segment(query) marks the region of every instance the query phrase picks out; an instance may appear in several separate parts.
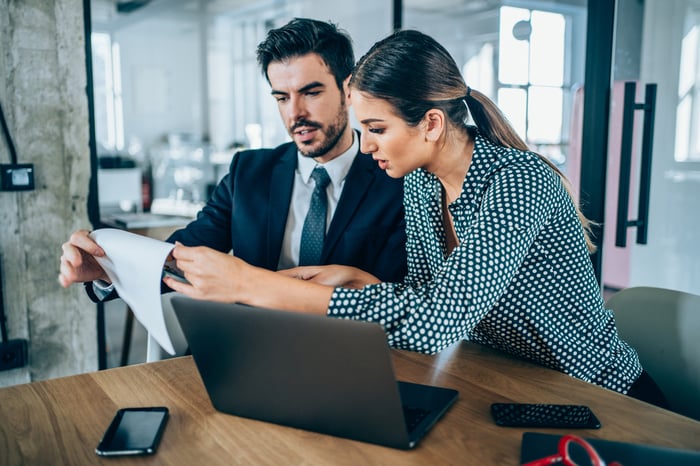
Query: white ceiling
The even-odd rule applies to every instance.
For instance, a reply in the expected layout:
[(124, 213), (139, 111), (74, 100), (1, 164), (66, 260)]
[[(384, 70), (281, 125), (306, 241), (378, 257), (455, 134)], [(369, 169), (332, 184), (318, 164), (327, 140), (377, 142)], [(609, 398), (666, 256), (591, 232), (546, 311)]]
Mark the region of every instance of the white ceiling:
[[(117, 4), (129, 3), (133, 0), (91, 0), (91, 8), (93, 29), (118, 29), (124, 25), (132, 22), (137, 18), (142, 19), (155, 16), (175, 16), (180, 15), (189, 17), (193, 14), (205, 10), (208, 14), (228, 13), (248, 7), (255, 4), (268, 4), (272, 6), (287, 3), (283, 0), (151, 0), (141, 7), (129, 13), (117, 13)], [(409, 10), (457, 15), (474, 14), (478, 12), (494, 10), (504, 3), (510, 5), (528, 7), (545, 7), (549, 5), (566, 5), (587, 6), (587, 0), (403, 0), (404, 8)], [(387, 2), (389, 8), (393, 4), (390, 0), (377, 0)]]
[(117, 4), (128, 4), (132, 0), (91, 0), (91, 17), (93, 28), (97, 27), (103, 29), (116, 29), (133, 21), (135, 16), (141, 19), (157, 16), (171, 16), (184, 15), (190, 17), (201, 9), (205, 9), (207, 13), (220, 13), (234, 11), (256, 3), (266, 3), (267, 0), (151, 0), (139, 8), (127, 13), (118, 13)]

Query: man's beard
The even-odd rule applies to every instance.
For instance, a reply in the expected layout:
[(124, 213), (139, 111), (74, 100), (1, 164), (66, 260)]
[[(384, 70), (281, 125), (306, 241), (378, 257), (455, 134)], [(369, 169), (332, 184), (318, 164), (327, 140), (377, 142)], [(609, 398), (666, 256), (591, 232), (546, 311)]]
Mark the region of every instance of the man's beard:
[(290, 128), (290, 133), (293, 134), (295, 128), (305, 126), (316, 128), (325, 137), (320, 147), (313, 149), (304, 145), (297, 144), (298, 149), (301, 154), (306, 157), (313, 158), (322, 157), (336, 146), (348, 125), (348, 117), (345, 102), (341, 102), (341, 107), (334, 122), (325, 127), (319, 123), (303, 119), (296, 122), (292, 128)]

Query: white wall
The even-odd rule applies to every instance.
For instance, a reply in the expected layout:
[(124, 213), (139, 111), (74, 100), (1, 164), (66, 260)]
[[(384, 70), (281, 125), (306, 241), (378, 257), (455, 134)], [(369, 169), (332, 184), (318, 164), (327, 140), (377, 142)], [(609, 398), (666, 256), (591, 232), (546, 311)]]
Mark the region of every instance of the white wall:
[(201, 94), (202, 90), (201, 56), (199, 46), (199, 31), (196, 17), (189, 20), (165, 17), (161, 19), (150, 19), (130, 25), (114, 33), (113, 40), (120, 44), (123, 81), (124, 131), (126, 145), (131, 137), (136, 136), (148, 147), (162, 140), (163, 136), (170, 132), (189, 133), (201, 138), (202, 132)]

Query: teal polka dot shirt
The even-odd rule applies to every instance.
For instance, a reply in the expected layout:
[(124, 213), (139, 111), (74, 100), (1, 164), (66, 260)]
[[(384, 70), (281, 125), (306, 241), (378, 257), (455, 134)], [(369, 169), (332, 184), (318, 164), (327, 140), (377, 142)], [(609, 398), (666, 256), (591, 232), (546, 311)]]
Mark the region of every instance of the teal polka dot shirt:
[(328, 311), (329, 316), (377, 322), (383, 326), (392, 347), (434, 354), (463, 338), (495, 348), (625, 394), (642, 371), (636, 351), (618, 337), (612, 312), (605, 307), (586, 246), (582, 228), (573, 204), (558, 175), (535, 154), (493, 145), (478, 134), (475, 139), (472, 164), (465, 178), (461, 195), (449, 207), (460, 244), (446, 257), (445, 233), (442, 220), (441, 186), (437, 177), (419, 168), (405, 177), (404, 203), (406, 215), (408, 274), (402, 283), (382, 283), (359, 289), (335, 288)]

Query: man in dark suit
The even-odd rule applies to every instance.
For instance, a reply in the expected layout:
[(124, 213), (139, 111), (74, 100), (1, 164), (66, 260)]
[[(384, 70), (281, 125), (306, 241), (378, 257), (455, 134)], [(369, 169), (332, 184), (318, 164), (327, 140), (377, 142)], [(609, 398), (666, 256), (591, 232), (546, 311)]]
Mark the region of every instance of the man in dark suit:
[[(403, 212), (403, 182), (386, 176), (369, 156), (359, 152), (359, 134), (349, 126), (347, 83), (354, 64), (354, 57), (349, 37), (332, 24), (308, 19), (295, 19), (283, 27), (270, 31), (258, 48), (258, 61), (277, 101), (281, 117), (293, 141), (273, 149), (247, 150), (235, 155), (228, 173), (218, 185), (207, 204), (192, 223), (172, 235), (167, 241), (178, 241), (187, 246), (205, 246), (221, 252), (230, 252), (251, 264), (273, 270), (288, 268), (298, 265), (339, 264), (358, 267), (385, 281), (401, 281), (406, 271), (405, 234)], [(86, 282), (86, 290), (93, 299), (106, 299), (115, 295), (107, 276), (92, 256), (105, 254), (84, 229), (73, 234), (63, 248), (59, 281), (64, 287), (76, 282)], [(316, 182), (311, 173), (321, 166), (328, 179), (324, 198), (325, 234), (316, 256), (305, 254), (303, 242), (305, 220), (311, 209)]]
[[(244, 151), (235, 156), (229, 173), (221, 182), (197, 219), (185, 228), (174, 233), (169, 240), (192, 246), (205, 244), (224, 253), (232, 249), (234, 254), (251, 264), (273, 270), (298, 265), (297, 254), (285, 253), (283, 245), (294, 188), (295, 174), (297, 170), (297, 147), (291, 142), (276, 148)], [(384, 280), (401, 280), (405, 271), (405, 234), (403, 230), (403, 212), (401, 208), (401, 183), (386, 176), (369, 156), (357, 152), (345, 178), (345, 184), (326, 234), (320, 263), (351, 265), (374, 273)]]

